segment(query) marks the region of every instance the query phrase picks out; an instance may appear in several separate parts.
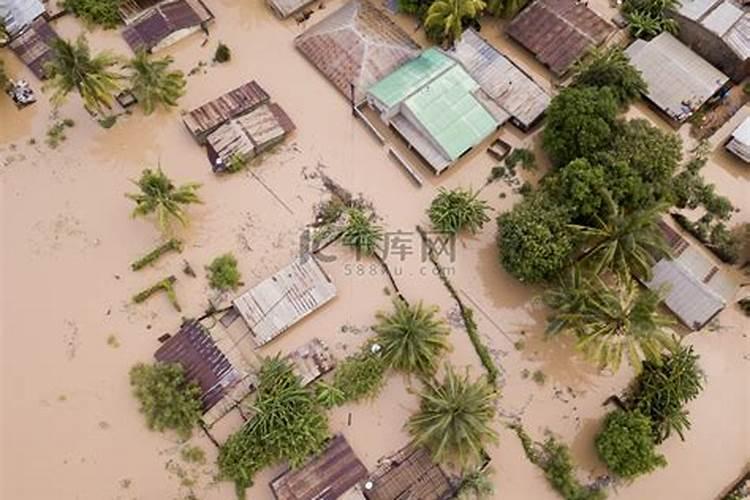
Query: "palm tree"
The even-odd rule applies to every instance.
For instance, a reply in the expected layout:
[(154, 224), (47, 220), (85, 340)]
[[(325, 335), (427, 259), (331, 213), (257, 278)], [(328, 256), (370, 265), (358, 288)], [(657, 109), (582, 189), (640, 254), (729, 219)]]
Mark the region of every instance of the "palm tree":
[(473, 234), (478, 232), (490, 218), (487, 214), (490, 208), (486, 201), (478, 198), (478, 192), (458, 188), (450, 191), (440, 187), (438, 194), (432, 202), (428, 214), (434, 228), (441, 232), (454, 235), (465, 229)]
[(573, 317), (576, 324), (580, 326), (577, 332), (578, 340), (577, 346), (587, 358), (597, 363), (603, 369), (608, 368), (615, 372), (619, 368), (623, 354), (627, 355), (629, 362), (637, 373), (641, 372), (643, 360), (660, 365), (662, 353), (666, 350), (671, 351), (676, 348), (676, 343), (670, 332), (664, 329), (673, 322), (657, 310), (660, 300), (659, 295), (649, 290), (640, 290), (636, 282), (628, 275), (622, 275), (616, 282), (614, 287), (608, 287), (600, 280), (588, 300), (584, 310)]
[(50, 100), (56, 105), (60, 105), (71, 91), (76, 90), (80, 95), (86, 106), (96, 111), (101, 111), (105, 108), (111, 108), (113, 97), (120, 89), (119, 80), (123, 77), (112, 69), (118, 63), (118, 59), (108, 52), (101, 52), (92, 56), (88, 43), (83, 35), (72, 42), (62, 39), (55, 40), (52, 44), (53, 57), (46, 68), (50, 79), (46, 87), (55, 90)]
[(451, 45), (456, 40), (460, 39), (463, 29), (463, 24), (464, 20), (475, 20), (485, 8), (485, 4), (483, 0), (436, 0), (430, 5), (425, 18), (425, 27), (428, 33), (433, 34), (434, 37)]
[(202, 203), (196, 192), (201, 185), (197, 183), (188, 183), (178, 187), (174, 185), (160, 168), (155, 171), (148, 169), (144, 170), (140, 179), (135, 183), (140, 189), (139, 193), (125, 195), (136, 202), (136, 206), (132, 213), (133, 217), (144, 216), (155, 213), (160, 228), (165, 232), (169, 232), (170, 224), (170, 219), (175, 219), (184, 225), (187, 221), (187, 216), (182, 206), (194, 203)]
[(131, 71), (129, 78), (132, 91), (143, 107), (145, 115), (151, 114), (159, 104), (166, 106), (176, 106), (179, 98), (183, 95), (186, 83), (183, 71), (169, 71), (169, 65), (173, 62), (173, 58), (169, 56), (158, 59), (151, 59), (145, 51), (138, 51), (137, 56), (124, 66)]
[(351, 208), (347, 210), (345, 224), (341, 234), (342, 244), (353, 248), (358, 252), (364, 255), (373, 255), (383, 238), (384, 230), (372, 221), (372, 218), (367, 216), (364, 211), (358, 208)]
[(643, 79), (640, 71), (631, 64), (629, 57), (621, 47), (613, 45), (606, 48), (593, 47), (586, 58), (574, 65), (572, 78), (575, 86), (609, 87), (615, 94), (619, 102), (624, 105), (644, 94), (647, 90), (647, 84)]
[(484, 446), (497, 441), (497, 434), (491, 426), (496, 414), (495, 406), (497, 395), (495, 388), (482, 377), (473, 382), (469, 379), (468, 372), (461, 376), (456, 373), (452, 367), (448, 366), (442, 384), (432, 380), (425, 381), (426, 388), (421, 394), (420, 410), (407, 421), (407, 428), (417, 444), (426, 446), (431, 452), (436, 462), (449, 462), (464, 468), (475, 466), (481, 462)]
[(383, 359), (387, 365), (404, 372), (427, 376), (434, 374), (437, 368), (439, 360), (449, 348), (447, 338), (449, 330), (445, 322), (435, 316), (438, 311), (437, 307), (425, 307), (421, 302), (411, 307), (404, 300), (397, 299), (393, 301), (394, 311), (389, 314), (378, 312), (376, 316), (378, 323), (374, 328), (378, 336), (377, 341), (382, 347)]
[(543, 296), (544, 303), (552, 309), (552, 314), (548, 317), (547, 334), (552, 335), (565, 331), (581, 332), (580, 314), (585, 311), (592, 293), (592, 286), (578, 265), (572, 265), (558, 276), (557, 286), (546, 291)]
[(667, 208), (666, 204), (660, 203), (644, 209), (628, 213), (614, 203), (609, 195), (605, 193), (605, 200), (609, 207), (609, 215), (606, 221), (597, 216), (594, 217), (597, 227), (591, 227), (572, 225), (587, 239), (587, 248), (581, 260), (585, 263), (592, 263), (594, 272), (598, 274), (606, 268), (621, 274), (632, 273), (647, 280), (651, 278), (651, 270), (656, 258), (669, 255), (669, 250), (658, 224), (660, 214)]

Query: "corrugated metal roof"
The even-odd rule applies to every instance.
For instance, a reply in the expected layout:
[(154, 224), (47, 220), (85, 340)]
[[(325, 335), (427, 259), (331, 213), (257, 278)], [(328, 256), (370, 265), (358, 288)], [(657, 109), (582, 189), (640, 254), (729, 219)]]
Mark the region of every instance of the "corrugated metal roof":
[(10, 48), (33, 73), (40, 79), (46, 79), (46, 65), (54, 56), (51, 46), (58, 36), (47, 21), (43, 18), (38, 18), (31, 23), (30, 27), (14, 38), (9, 45)]
[(363, 493), (367, 500), (445, 500), (453, 497), (455, 491), (442, 468), (432, 460), (430, 453), (424, 448), (411, 444), (389, 457), (379, 460), (377, 467), (367, 479), (373, 486), (368, 489), (363, 487)]
[(745, 12), (741, 18), (734, 24), (732, 28), (725, 33), (722, 38), (733, 51), (743, 60), (750, 58), (750, 13)]
[(732, 134), (732, 138), (726, 147), (746, 162), (750, 162), (750, 117), (748, 117), (736, 128)]
[(301, 10), (315, 1), (316, 0), (266, 0), (268, 4), (277, 16), (283, 19)]
[(175, 34), (179, 32), (188, 34), (191, 29), (196, 29), (203, 23), (213, 19), (213, 15), (199, 1), (191, 0), (164, 0), (156, 6), (146, 10), (138, 17), (132, 20), (122, 31), (122, 36), (134, 52), (144, 50), (149, 51), (156, 48), (162, 48), (179, 40)]
[(689, 19), (696, 21), (701, 18), (716, 4), (724, 0), (680, 0), (677, 12)]
[(29, 24), (45, 12), (45, 6), (38, 0), (0, 0), (0, 17), (9, 33), (13, 35)]
[(729, 2), (725, 2), (719, 5), (706, 15), (702, 22), (703, 26), (720, 36), (724, 35), (743, 15), (743, 10), (737, 6)]
[(648, 86), (647, 97), (670, 117), (678, 121), (684, 121), (723, 86), (730, 79), (683, 44), (669, 33), (664, 32), (650, 41), (637, 40), (626, 49), (632, 63), (641, 73)]
[[(463, 32), (462, 37), (448, 54), (458, 60), (472, 77), (476, 80), (487, 95), (498, 106), (520, 123), (523, 128), (528, 128), (538, 120), (549, 105), (550, 97), (535, 81), (472, 29)], [(505, 121), (502, 117), (492, 113), (499, 123)]]
[(404, 64), (370, 87), (368, 93), (377, 99), (385, 106), (389, 108), (399, 103), (422, 88), (426, 84), (430, 82), (447, 69), (455, 65), (454, 61), (444, 55), (438, 49), (432, 48), (425, 51), (418, 57)]

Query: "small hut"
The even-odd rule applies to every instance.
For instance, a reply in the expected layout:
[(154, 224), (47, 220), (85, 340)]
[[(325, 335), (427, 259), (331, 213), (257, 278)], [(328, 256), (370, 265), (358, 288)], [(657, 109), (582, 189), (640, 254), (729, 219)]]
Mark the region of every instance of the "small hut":
[(750, 163), (750, 117), (748, 117), (733, 131), (729, 140), (726, 145), (726, 148), (746, 163)]
[(10, 43), (9, 47), (17, 56), (34, 74), (38, 79), (45, 79), (47, 76), (46, 66), (48, 62), (52, 60), (53, 56), (52, 44), (58, 37), (46, 19), (40, 17), (35, 20), (24, 30), (18, 35), (14, 37)]
[(317, 0), (266, 0), (266, 2), (277, 17), (284, 19), (293, 15), (299, 12), (316, 1)]
[(184, 124), (199, 144), (205, 144), (208, 135), (228, 120), (248, 112), (269, 101), (269, 96), (257, 82), (250, 81), (186, 113), (183, 118)]
[(248, 113), (230, 120), (207, 136), (207, 149), (209, 160), (215, 172), (221, 172), (230, 167), (233, 161), (245, 162), (266, 151), (284, 140), (286, 136), (294, 130), (294, 124), (280, 106), (274, 103), (270, 103), (261, 105)]
[[(123, 38), (135, 53), (142, 50), (150, 52), (161, 50), (196, 32), (203, 30), (214, 17), (201, 0), (165, 0), (140, 13), (127, 18), (129, 23), (122, 31)], [(126, 17), (130, 11), (126, 10)]]
[(510, 37), (528, 50), (557, 76), (561, 76), (591, 48), (601, 45), (614, 31), (614, 27), (607, 22), (586, 6), (586, 3), (575, 0), (536, 0), (518, 14), (508, 25), (506, 32)]
[(447, 500), (454, 497), (456, 490), (443, 470), (432, 459), (429, 452), (424, 448), (411, 444), (395, 454), (380, 460), (378, 467), (361, 485), (364, 496), (368, 500), (416, 499), (423, 500)]
[(313, 458), (300, 468), (287, 470), (269, 484), (276, 500), (334, 500), (344, 497), (362, 481), (367, 475), (367, 470), (342, 435), (338, 434), (332, 438), (327, 448), (319, 455)]
[(290, 264), (233, 300), (233, 307), (243, 319), (256, 345), (261, 346), (269, 342), (335, 297), (337, 290), (313, 255), (305, 254), (296, 259)]

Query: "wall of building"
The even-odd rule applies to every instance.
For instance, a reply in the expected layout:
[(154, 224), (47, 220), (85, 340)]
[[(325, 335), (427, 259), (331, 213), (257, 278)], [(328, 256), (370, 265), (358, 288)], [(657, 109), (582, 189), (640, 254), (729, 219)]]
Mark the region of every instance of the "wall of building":
[(679, 23), (680, 29), (677, 36), (684, 43), (701, 56), (736, 82), (740, 82), (750, 74), (750, 62), (741, 60), (734, 52), (721, 38), (698, 23), (679, 15), (675, 16)]

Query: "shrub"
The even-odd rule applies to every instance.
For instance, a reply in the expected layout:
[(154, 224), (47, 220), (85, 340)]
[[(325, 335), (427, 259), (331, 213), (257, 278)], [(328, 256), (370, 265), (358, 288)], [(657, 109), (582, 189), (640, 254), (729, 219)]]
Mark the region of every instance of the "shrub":
[(241, 278), (241, 274), (237, 267), (237, 259), (230, 253), (215, 258), (207, 268), (209, 283), (212, 288), (222, 291), (233, 290), (242, 285)]
[(369, 343), (358, 353), (347, 358), (336, 367), (332, 386), (341, 393), (343, 398), (337, 405), (352, 401), (355, 402), (374, 397), (379, 393), (383, 386), (385, 379), (386, 366), (380, 354), (371, 352)]
[(611, 89), (620, 105), (626, 105), (647, 91), (647, 84), (643, 79), (640, 71), (631, 64), (628, 56), (621, 47), (615, 45), (605, 48), (593, 48), (585, 59), (576, 65), (573, 72), (573, 85), (581, 87), (607, 87)]
[(153, 430), (162, 431), (168, 429), (175, 430), (181, 438), (186, 439), (191, 435), (193, 427), (197, 424), (202, 414), (201, 391), (197, 384), (188, 382), (185, 376), (184, 370), (180, 364), (167, 364), (159, 363), (147, 365), (142, 363), (138, 363), (130, 369), (130, 384), (133, 388), (133, 393), (140, 403), (140, 410), (145, 416), (148, 427)]
[(112, 29), (117, 27), (121, 22), (119, 8), (122, 0), (63, 0), (62, 4), (65, 9), (70, 11), (76, 16), (81, 18), (87, 23), (101, 26), (106, 29)]
[(221, 42), (218, 44), (213, 58), (214, 62), (223, 63), (227, 62), (231, 60), (231, 50), (228, 46)]
[(595, 443), (599, 455), (612, 472), (625, 479), (631, 479), (667, 464), (663, 456), (657, 454), (655, 450), (655, 443), (652, 433), (652, 423), (650, 419), (637, 411), (616, 410), (606, 417), (603, 430), (596, 438)]
[(432, 202), (428, 211), (428, 215), (434, 228), (440, 232), (455, 235), (464, 230), (473, 234), (478, 232), (490, 218), (487, 214), (490, 208), (487, 202), (478, 198), (478, 193), (459, 188), (450, 191), (440, 187), (438, 194)]

